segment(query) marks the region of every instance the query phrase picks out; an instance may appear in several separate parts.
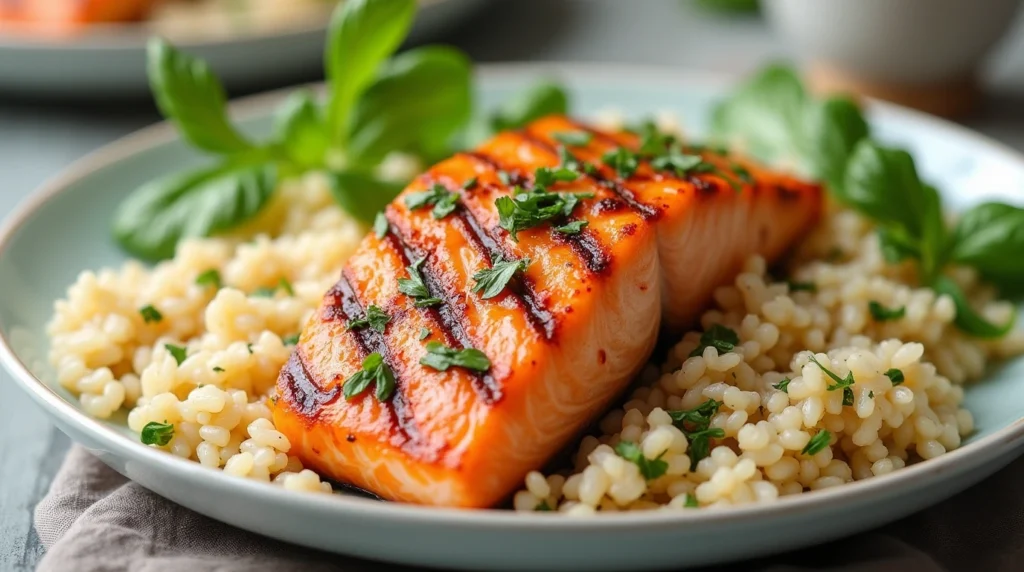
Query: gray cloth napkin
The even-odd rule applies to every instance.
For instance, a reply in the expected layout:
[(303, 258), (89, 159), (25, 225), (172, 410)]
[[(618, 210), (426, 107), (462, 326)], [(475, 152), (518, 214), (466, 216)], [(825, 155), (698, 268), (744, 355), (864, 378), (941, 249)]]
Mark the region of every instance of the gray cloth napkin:
[[(286, 544), (225, 525), (172, 503), (121, 476), (78, 446), (72, 449), (35, 514), (35, 526), (48, 551), (39, 566), (38, 572), (87, 572), (110, 571), (153, 572), (249, 572), (349, 571), (381, 570), (381, 564), (339, 556)], [(906, 519), (871, 532), (789, 554), (717, 568), (718, 572), (746, 570), (781, 572), (816, 570), (843, 572), (1024, 571), (1024, 488), (1020, 484), (1024, 466), (1024, 457), (991, 478), (952, 499)]]

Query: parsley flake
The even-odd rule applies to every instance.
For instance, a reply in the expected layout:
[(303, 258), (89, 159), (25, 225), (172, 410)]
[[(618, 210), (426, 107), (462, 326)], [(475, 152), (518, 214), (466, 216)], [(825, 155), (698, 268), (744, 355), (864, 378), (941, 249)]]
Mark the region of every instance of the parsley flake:
[(905, 381), (905, 377), (903, 372), (899, 369), (891, 368), (886, 371), (884, 375), (889, 378), (893, 386), (901, 385)]
[(773, 384), (772, 387), (777, 390), (779, 390), (783, 392), (788, 393), (788, 386), (791, 381), (791, 378), (786, 377), (776, 384)]
[(387, 235), (389, 228), (389, 223), (384, 212), (382, 211), (377, 213), (374, 220), (373, 229), (375, 234), (378, 239), (382, 239)]
[(163, 320), (163, 316), (153, 305), (148, 305), (138, 309), (145, 323), (157, 323)]
[(296, 334), (289, 335), (282, 338), (282, 342), (284, 345), (288, 345), (292, 346), (297, 345), (300, 339), (300, 334), (296, 333)]
[(348, 401), (361, 394), (372, 384), (376, 384), (375, 397), (381, 402), (387, 401), (393, 394), (395, 387), (395, 379), (392, 371), (384, 362), (380, 353), (374, 351), (363, 360), (362, 369), (346, 379), (343, 385), (343, 395)]
[(441, 303), (440, 299), (435, 297), (431, 297), (419, 271), (419, 269), (425, 261), (425, 257), (418, 260), (406, 268), (410, 278), (403, 278), (398, 280), (399, 291), (415, 299), (414, 305), (421, 308), (435, 305)]
[(220, 273), (217, 269), (210, 269), (201, 273), (196, 277), (195, 282), (197, 285), (204, 286), (212, 286), (219, 290), (223, 285)]
[(832, 379), (836, 383), (827, 385), (827, 391), (833, 391), (839, 389), (843, 389), (843, 399), (842, 404), (845, 406), (852, 406), (854, 403), (854, 395), (852, 390), (852, 386), (855, 382), (852, 372), (849, 372), (845, 378), (841, 378), (836, 374), (817, 361), (812, 354), (809, 359), (818, 366), (826, 375)]
[(581, 233), (582, 229), (588, 226), (588, 221), (584, 220), (574, 220), (562, 225), (554, 227), (555, 232), (566, 235), (575, 235)]
[(547, 188), (556, 183), (561, 182), (571, 182), (577, 180), (579, 175), (574, 169), (564, 166), (557, 167), (541, 167), (535, 170), (534, 177), (534, 183), (535, 187)]
[(637, 155), (625, 147), (619, 147), (604, 154), (601, 159), (604, 164), (614, 169), (621, 178), (627, 179), (633, 175), (639, 166), (639, 159)]
[(905, 315), (906, 311), (905, 305), (897, 308), (888, 308), (876, 301), (873, 300), (868, 303), (869, 310), (875, 321), (887, 321), (900, 319)]
[(537, 504), (534, 510), (540, 512), (549, 512), (554, 511), (547, 502), (547, 500), (543, 500)]
[(668, 463), (659, 457), (655, 459), (649, 459), (644, 456), (640, 447), (635, 443), (627, 441), (621, 441), (615, 447), (615, 451), (619, 456), (628, 461), (635, 463), (646, 480), (652, 480), (660, 477), (665, 474), (668, 468)]
[(810, 439), (805, 447), (801, 450), (801, 454), (812, 456), (823, 450), (830, 445), (831, 437), (831, 433), (826, 430), (821, 430)]
[(594, 137), (592, 133), (585, 131), (577, 130), (579, 131), (569, 131), (553, 133), (552, 137), (557, 141), (565, 145), (578, 147), (587, 145), (592, 141)]
[(483, 299), (493, 298), (501, 293), (517, 272), (525, 272), (530, 262), (529, 257), (521, 260), (503, 260), (499, 255), (495, 255), (490, 268), (485, 268), (478, 271), (471, 277), (477, 282), (471, 291), (480, 292)]
[(140, 435), (140, 439), (143, 444), (147, 445), (166, 446), (172, 439), (174, 435), (174, 425), (169, 423), (149, 422), (143, 428)]
[(499, 215), (499, 226), (509, 232), (514, 241), (517, 241), (517, 235), (520, 231), (535, 227), (553, 219), (570, 216), (581, 199), (594, 197), (594, 193), (576, 193), (564, 192), (554, 193), (541, 189), (535, 189), (527, 191), (517, 187), (517, 192), (511, 197), (507, 196), (499, 197), (495, 202)]
[(217, 373), (222, 373), (226, 371), (225, 369), (219, 366), (216, 366), (212, 368), (212, 372), (213, 371)]
[(725, 438), (725, 433), (723, 429), (710, 427), (713, 418), (718, 412), (721, 403), (710, 398), (700, 405), (690, 410), (676, 410), (667, 412), (672, 419), (674, 424), (682, 430), (689, 443), (689, 454), (691, 461), (691, 470), (695, 470), (699, 461), (707, 457), (710, 453), (710, 438)]
[(387, 324), (391, 319), (389, 315), (377, 306), (372, 304), (367, 308), (365, 317), (360, 319), (353, 319), (348, 322), (346, 328), (350, 330), (363, 328), (368, 326), (377, 332), (384, 333)]
[(412, 193), (406, 196), (404, 201), (407, 208), (411, 210), (415, 210), (429, 206), (433, 206), (432, 215), (434, 218), (439, 220), (444, 218), (455, 210), (458, 204), (459, 198), (459, 194), (448, 190), (447, 188), (439, 183), (435, 183), (429, 190)]
[(461, 367), (476, 371), (485, 371), (490, 368), (491, 362), (483, 352), (475, 348), (455, 349), (446, 346), (436, 341), (431, 341), (426, 344), (427, 353), (420, 359), (419, 363), (439, 371), (445, 371), (451, 367)]
[(797, 282), (791, 281), (787, 283), (790, 292), (806, 291), (813, 293), (817, 291), (817, 287), (815, 283), (811, 282)]
[(471, 190), (476, 188), (478, 184), (478, 179), (475, 175), (463, 183), (462, 188), (465, 190)]
[(695, 495), (689, 493), (686, 495), (686, 499), (684, 505), (685, 508), (699, 508), (699, 504), (697, 499)]
[(423, 326), (420, 330), (419, 336), (419, 340), (423, 340), (427, 338), (431, 335), (431, 331), (427, 328)]
[(187, 356), (187, 351), (185, 347), (171, 344), (165, 344), (164, 346), (165, 348), (175, 360), (179, 366), (184, 362)]
[(733, 351), (740, 342), (738, 335), (735, 331), (720, 324), (715, 324), (700, 336), (700, 344), (689, 355), (689, 357), (701, 356), (707, 347), (713, 347), (718, 351), (719, 355)]
[(682, 177), (689, 173), (700, 169), (705, 163), (702, 157), (695, 155), (684, 154), (675, 149), (667, 153), (653, 158), (651, 161), (652, 168), (659, 171), (670, 171), (678, 177)]

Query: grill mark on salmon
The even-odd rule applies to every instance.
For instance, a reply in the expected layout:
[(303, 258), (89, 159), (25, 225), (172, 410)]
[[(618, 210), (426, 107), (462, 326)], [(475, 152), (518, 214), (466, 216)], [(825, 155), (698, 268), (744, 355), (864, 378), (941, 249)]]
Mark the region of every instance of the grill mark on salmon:
[[(370, 327), (351, 330), (363, 357), (375, 352), (380, 354), (386, 366), (391, 369), (395, 380), (395, 389), (392, 399), (381, 405), (389, 410), (397, 427), (408, 444), (417, 445), (422, 444), (422, 436), (418, 428), (405, 394), (406, 384), (396, 361), (396, 357), (392, 354), (383, 334)], [(365, 312), (351, 284), (348, 267), (342, 273), (341, 278), (332, 289), (336, 294), (337, 303), (344, 314), (350, 319), (358, 319), (365, 316)], [(373, 391), (372, 387), (365, 391)]]
[[(580, 166), (576, 169), (580, 175), (590, 178), (614, 193), (632, 209), (638, 213), (646, 220), (656, 219), (660, 213), (658, 208), (640, 201), (637, 197), (636, 193), (627, 187), (622, 180), (617, 177), (613, 179), (606, 177), (598, 171), (587, 172), (583, 170), (581, 161), (566, 149), (566, 153), (573, 157), (575, 163)], [(543, 139), (526, 130), (522, 132), (531, 142), (557, 155), (558, 149)], [(618, 142), (604, 134), (590, 128), (581, 127), (576, 123), (571, 123), (575, 127), (592, 134), (597, 138), (610, 142), (616, 147), (620, 146)]]
[[(553, 339), (556, 328), (556, 322), (553, 314), (544, 304), (536, 292), (532, 281), (525, 277), (517, 275), (507, 284), (508, 290), (513, 294), (524, 310), (530, 324), (548, 340)], [(507, 259), (509, 255), (500, 245), (499, 241), (484, 229), (480, 223), (470, 210), (461, 205), (454, 212), (455, 219), (460, 223), (476, 248), (486, 259), (491, 260), (495, 254)]]
[(285, 381), (286, 392), (284, 398), (295, 404), (297, 408), (297, 413), (310, 420), (315, 420), (324, 406), (336, 400), (341, 393), (341, 385), (335, 385), (329, 390), (324, 390), (313, 383), (305, 362), (296, 348), (291, 354), (282, 371)]
[[(607, 248), (600, 244), (592, 234), (584, 229), (575, 235), (568, 235), (552, 232), (552, 235), (560, 235), (560, 240), (567, 243), (588, 270), (595, 274), (605, 273), (611, 264), (611, 258)], [(476, 152), (468, 155), (499, 171), (512, 172), (508, 169), (504, 168), (504, 164), (499, 160), (484, 153)], [(526, 133), (520, 133), (525, 141), (541, 147), (545, 150), (557, 155), (557, 151)]]
[[(449, 295), (442, 285), (440, 279), (432, 269), (427, 259), (418, 269), (430, 296), (441, 299), (441, 303), (423, 309), (440, 328), (446, 339), (446, 346), (458, 348), (472, 348), (473, 344), (464, 327), (465, 314), (461, 300)], [(503, 398), (501, 383), (489, 372), (473, 372), (473, 388), (485, 403), (494, 404)], [(402, 259), (403, 265), (407, 267), (424, 256), (405, 240), (396, 224), (389, 223), (389, 231), (385, 238)]]

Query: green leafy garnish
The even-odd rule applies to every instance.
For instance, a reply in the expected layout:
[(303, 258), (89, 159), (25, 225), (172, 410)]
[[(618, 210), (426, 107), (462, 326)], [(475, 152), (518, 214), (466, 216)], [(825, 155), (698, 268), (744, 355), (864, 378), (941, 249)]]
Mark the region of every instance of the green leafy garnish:
[(163, 316), (153, 305), (148, 305), (140, 308), (139, 312), (145, 323), (157, 323), (163, 320)]
[(660, 458), (654, 459), (649, 459), (644, 456), (642, 450), (636, 443), (625, 441), (620, 441), (614, 448), (615, 452), (622, 458), (635, 464), (639, 467), (641, 475), (647, 480), (652, 480), (660, 477), (665, 474), (668, 468), (668, 463)]
[(548, 167), (543, 167), (536, 169), (534, 182), (535, 188), (539, 187), (546, 188), (558, 182), (573, 182), (580, 176), (574, 169), (563, 166), (554, 168)]
[(294, 296), (295, 294), (294, 288), (287, 278), (281, 277), (275, 287), (259, 287), (253, 290), (250, 296), (258, 297), (271, 298), (275, 296), (278, 291), (282, 291), (289, 296)]
[(1024, 293), (1024, 248), (1024, 209), (1000, 203), (983, 203), (972, 208), (961, 216), (953, 232), (952, 246), (950, 257), (952, 261), (976, 268), (985, 279), (997, 286), (1003, 295), (1018, 296)]
[(382, 239), (388, 234), (389, 226), (388, 219), (383, 211), (379, 211), (374, 219), (373, 229), (375, 234), (378, 239)]
[(378, 306), (371, 304), (366, 310), (365, 317), (360, 319), (353, 319), (348, 321), (346, 329), (350, 330), (368, 327), (380, 333), (384, 333), (387, 325), (392, 318)]
[(897, 308), (888, 308), (876, 301), (871, 300), (868, 305), (870, 313), (875, 321), (883, 321), (896, 320), (902, 318), (906, 312), (905, 306), (901, 306)]
[(179, 366), (184, 362), (187, 357), (187, 351), (185, 347), (171, 344), (165, 344), (164, 347), (175, 360)]
[(478, 184), (478, 177), (474, 176), (469, 179), (463, 183), (462, 188), (465, 190), (472, 190), (476, 188)]
[(442, 219), (455, 210), (458, 204), (459, 194), (451, 191), (439, 183), (435, 183), (429, 190), (411, 193), (406, 196), (404, 201), (407, 208), (411, 210), (415, 210), (429, 206), (433, 206), (432, 215), (435, 219)]
[(790, 292), (806, 291), (812, 293), (817, 291), (817, 287), (815, 283), (811, 282), (797, 282), (791, 281), (787, 283), (789, 288)]
[(425, 284), (421, 275), (419, 269), (426, 259), (425, 257), (416, 261), (411, 265), (406, 268), (410, 278), (398, 279), (398, 283), (399, 291), (415, 299), (414, 305), (417, 307), (427, 307), (442, 303), (441, 299), (431, 296), (429, 291)]
[(143, 444), (147, 445), (166, 446), (172, 439), (174, 435), (174, 425), (169, 423), (149, 422), (143, 428), (140, 435), (140, 439)]
[(374, 352), (364, 358), (361, 369), (346, 380), (343, 385), (343, 395), (348, 401), (361, 394), (372, 384), (376, 384), (375, 395), (378, 401), (383, 403), (389, 399), (395, 390), (395, 380), (392, 370), (384, 362), (380, 353)]
[(899, 369), (891, 368), (886, 371), (884, 375), (889, 378), (893, 386), (901, 385), (905, 380), (903, 372)]
[(715, 324), (700, 336), (700, 344), (689, 355), (689, 357), (701, 356), (707, 347), (713, 347), (718, 351), (719, 355), (733, 351), (740, 342), (738, 335), (735, 331), (720, 324)]
[(602, 162), (615, 170), (619, 177), (627, 179), (633, 175), (639, 166), (639, 159), (637, 154), (624, 147), (619, 147), (615, 149), (607, 152), (602, 157)]
[(427, 338), (431, 335), (431, 331), (427, 328), (423, 327), (420, 330), (418, 338), (419, 340), (423, 340)]
[(556, 132), (551, 136), (558, 142), (568, 146), (575, 146), (580, 147), (588, 145), (592, 141), (594, 137), (592, 133), (585, 131), (566, 131), (562, 132)]
[(297, 345), (300, 339), (300, 334), (297, 333), (286, 336), (282, 338), (282, 342), (284, 345), (291, 346)]
[(471, 291), (481, 293), (482, 299), (488, 299), (499, 295), (517, 272), (524, 272), (531, 261), (527, 258), (516, 260), (505, 260), (496, 255), (492, 261), (491, 267), (479, 270), (472, 277), (476, 284)]
[(854, 396), (852, 388), (855, 380), (852, 372), (849, 372), (845, 378), (841, 378), (835, 373), (823, 365), (812, 355), (809, 356), (810, 361), (819, 367), (828, 377), (832, 379), (835, 383), (827, 385), (827, 391), (833, 391), (839, 389), (843, 389), (843, 400), (842, 404), (845, 406), (852, 406), (854, 403)]
[(561, 234), (570, 235), (575, 235), (581, 233), (582, 229), (588, 226), (588, 221), (584, 220), (574, 220), (562, 225), (554, 227), (554, 231)]
[(426, 343), (426, 353), (420, 360), (419, 364), (441, 371), (445, 371), (451, 367), (461, 367), (476, 371), (485, 371), (490, 368), (491, 362), (483, 352), (474, 348), (456, 349), (448, 347), (436, 341)]
[(801, 454), (812, 456), (829, 446), (832, 436), (830, 432), (826, 430), (821, 430), (812, 437), (801, 451)]
[(226, 371), (225, 369), (219, 366), (216, 366), (212, 368), (212, 371), (219, 373), (222, 373)]
[(547, 500), (543, 500), (537, 504), (534, 510), (540, 512), (550, 512), (554, 510), (548, 505)]
[(209, 269), (199, 274), (195, 281), (196, 284), (202, 286), (212, 286), (219, 290), (222, 286), (222, 281), (220, 273), (217, 269)]
[(587, 192), (576, 193), (568, 192), (549, 192), (544, 189), (535, 189), (527, 191), (517, 187), (517, 192), (512, 196), (501, 196), (495, 202), (499, 215), (499, 226), (509, 232), (513, 239), (517, 241), (517, 235), (519, 231), (538, 226), (554, 219), (562, 218), (570, 216), (581, 198), (593, 198), (594, 194)]
[(672, 149), (664, 154), (654, 157), (651, 161), (651, 167), (656, 170), (663, 171), (669, 171), (673, 173), (678, 177), (682, 177), (691, 172), (697, 170), (707, 169), (706, 164), (701, 156), (688, 154), (683, 153), (677, 149)]
[(699, 503), (695, 495), (688, 493), (685, 500), (684, 507), (687, 508), (699, 508)]
[(783, 392), (788, 393), (788, 386), (792, 380), (790, 378), (786, 377), (779, 382), (771, 386), (775, 389)]
[(932, 286), (937, 293), (949, 295), (954, 303), (956, 310), (955, 325), (961, 330), (973, 336), (984, 339), (993, 339), (1003, 337), (1012, 329), (1016, 321), (1016, 310), (1005, 324), (1001, 325), (993, 324), (976, 312), (959, 286), (951, 279), (945, 276), (940, 276), (935, 281)]
[(710, 438), (725, 438), (725, 432), (720, 428), (711, 428), (710, 425), (722, 402), (709, 399), (700, 405), (690, 410), (676, 410), (667, 412), (672, 419), (674, 424), (682, 430), (689, 443), (689, 454), (691, 462), (691, 470), (695, 470), (699, 461), (707, 457), (710, 452)]

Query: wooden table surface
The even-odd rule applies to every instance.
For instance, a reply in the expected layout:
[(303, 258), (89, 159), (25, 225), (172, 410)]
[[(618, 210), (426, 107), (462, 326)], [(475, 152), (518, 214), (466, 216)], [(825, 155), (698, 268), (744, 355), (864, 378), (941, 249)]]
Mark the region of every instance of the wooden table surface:
[[(678, 0), (519, 0), (514, 2), (498, 0), (447, 39), (467, 51), (478, 61), (594, 61), (663, 65), (738, 73), (748, 71), (769, 60), (786, 56), (787, 50), (757, 17), (727, 18), (705, 14)], [(88, 151), (159, 119), (148, 101), (109, 102), (85, 105), (66, 101), (37, 102), (4, 99), (0, 93), (0, 216), (4, 216), (40, 183)], [(32, 527), (32, 511), (46, 491), (70, 443), (4, 373), (0, 373), (0, 535), (0, 571), (32, 571), (44, 551)], [(982, 109), (964, 124), (1024, 151), (1024, 22), (1020, 20), (984, 70), (985, 99)]]

